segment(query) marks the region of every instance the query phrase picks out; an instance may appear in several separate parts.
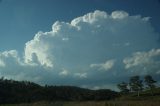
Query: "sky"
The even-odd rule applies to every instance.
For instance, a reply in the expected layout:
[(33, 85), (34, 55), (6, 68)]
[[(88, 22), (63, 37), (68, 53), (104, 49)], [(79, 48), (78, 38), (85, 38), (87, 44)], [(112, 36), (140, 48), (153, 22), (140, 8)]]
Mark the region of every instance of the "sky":
[(44, 84), (55, 85), (70, 85), (94, 89), (107, 88), (117, 90), (116, 84), (124, 81), (128, 81), (129, 77), (136, 75), (143, 76), (149, 74), (153, 76), (159, 83), (160, 79), (160, 19), (160, 0), (0, 0), (0, 77), (17, 80), (26, 80), (35, 82), (44, 85)]

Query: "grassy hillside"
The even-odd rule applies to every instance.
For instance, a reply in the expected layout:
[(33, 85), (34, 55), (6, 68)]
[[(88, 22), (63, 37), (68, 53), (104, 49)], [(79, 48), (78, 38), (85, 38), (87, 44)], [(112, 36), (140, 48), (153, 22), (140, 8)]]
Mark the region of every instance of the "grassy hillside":
[(67, 101), (61, 102), (63, 101), (49, 102), (38, 102), (32, 103), (16, 104), (12, 104), (0, 105), (1, 106), (160, 106), (160, 88), (156, 88), (155, 90), (154, 88), (154, 95), (151, 95), (151, 91), (149, 90), (144, 91), (140, 93), (140, 98), (139, 96), (138, 98), (136, 93), (133, 93), (122, 95), (115, 100), (103, 101), (78, 101), (80, 102), (76, 101)]
[(157, 101), (160, 101), (160, 87), (156, 88), (153, 90), (153, 92), (154, 93), (152, 96), (151, 91), (152, 90), (147, 90), (140, 92), (140, 96), (138, 98), (137, 93), (132, 93), (126, 94), (124, 95), (125, 94), (122, 95), (118, 98), (116, 99), (121, 100), (127, 100), (125, 101), (129, 100), (132, 101), (136, 100), (141, 101), (139, 100), (143, 101), (142, 100)]
[(30, 82), (22, 81), (22, 82), (10, 80), (6, 80), (2, 79), (0, 81), (0, 106), (160, 106), (160, 87), (153, 90), (154, 95), (152, 95), (151, 91), (147, 90), (140, 92), (140, 96), (138, 97), (136, 92), (132, 93), (124, 94), (120, 94), (120, 93), (105, 89), (97, 90), (92, 90), (75, 87), (69, 86), (41, 86), (37, 84)]
[(45, 102), (40, 102), (28, 104), (10, 104), (10, 105), (8, 104), (4, 105), (0, 105), (1, 106), (160, 106), (160, 101), (153, 101), (155, 102), (151, 101), (98, 101), (100, 102), (94, 101), (90, 101), (86, 102), (51, 102), (53, 103)]
[(32, 82), (22, 81), (17, 81), (4, 79), (0, 79), (0, 104), (26, 103), (31, 103), (41, 101), (46, 101), (50, 102), (59, 101), (92, 101), (97, 100), (95, 101), (108, 100), (112, 100), (119, 96), (118, 92), (113, 91), (108, 89), (104, 89), (94, 90), (86, 89), (73, 86), (41, 86)]

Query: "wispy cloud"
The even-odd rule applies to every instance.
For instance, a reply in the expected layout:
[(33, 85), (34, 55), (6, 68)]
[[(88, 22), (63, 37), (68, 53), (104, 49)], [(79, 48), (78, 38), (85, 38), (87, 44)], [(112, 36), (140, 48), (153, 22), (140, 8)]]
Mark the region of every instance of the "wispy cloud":
[(87, 73), (75, 73), (74, 76), (80, 78), (87, 78)]
[(91, 64), (90, 67), (93, 68), (97, 68), (99, 70), (103, 70), (108, 71), (109, 70), (114, 66), (115, 60), (109, 60), (104, 63), (96, 64)]
[(67, 76), (69, 74), (68, 70), (64, 69), (62, 69), (62, 71), (58, 74), (61, 76)]
[(145, 52), (136, 52), (130, 57), (125, 58), (123, 61), (125, 65), (125, 68), (131, 70), (132, 70), (133, 73), (142, 74), (148, 74), (157, 73), (157, 75), (160, 71), (160, 49), (152, 49), (152, 50)]

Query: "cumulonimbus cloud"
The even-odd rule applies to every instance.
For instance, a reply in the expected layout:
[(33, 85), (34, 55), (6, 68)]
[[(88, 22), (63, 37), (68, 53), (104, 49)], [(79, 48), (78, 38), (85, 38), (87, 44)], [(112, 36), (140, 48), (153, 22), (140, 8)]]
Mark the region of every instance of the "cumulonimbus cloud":
[[(28, 76), (32, 74), (32, 77), (34, 77), (39, 81), (47, 81), (56, 83), (57, 82), (65, 83), (65, 81), (72, 83), (76, 77), (83, 78), (94, 81), (96, 85), (100, 82), (97, 82), (103, 80), (107, 81), (110, 78), (117, 73), (125, 74), (125, 69), (129, 70), (131, 67), (138, 68), (141, 63), (145, 63), (141, 61), (136, 65), (136, 59), (144, 56), (149, 59), (141, 59), (146, 61), (152, 60), (151, 62), (155, 61), (155, 59), (150, 59), (155, 56), (147, 56), (145, 55), (150, 55), (150, 52), (157, 52), (160, 46), (158, 41), (159, 37), (158, 33), (154, 31), (150, 21), (150, 17), (143, 17), (140, 15), (135, 15), (133, 16), (128, 13), (124, 11), (114, 11), (110, 14), (104, 11), (95, 10), (97, 11), (92, 12), (76, 18), (69, 22), (62, 22), (58, 21), (53, 24), (52, 30), (48, 32), (44, 32), (40, 31), (34, 36), (34, 38), (26, 43), (24, 49), (24, 56), (22, 57), (18, 56), (18, 51), (15, 50), (13, 54), (10, 52), (11, 56), (6, 57), (3, 52), (0, 55), (0, 68), (1, 76), (7, 75), (12, 76), (12, 72), (11, 69), (16, 70), (17, 67), (21, 67), (20, 69), (26, 70), (22, 72), (20, 70), (16, 71), (17, 76), (19, 71), (23, 77), (19, 77), (23, 80), (24, 76)], [(152, 68), (160, 66), (159, 61), (154, 64), (149, 64), (151, 69)], [(16, 61), (16, 66), (14, 61), (10, 61), (12, 68), (4, 68), (9, 66), (7, 65), (8, 59)], [(64, 82), (61, 80), (62, 76), (67, 78)], [(92, 70), (105, 70), (100, 72), (94, 71)], [(134, 52), (137, 55), (130, 57)], [(38, 70), (40, 71), (28, 71), (27, 70)], [(143, 53), (142, 51), (146, 52), (151, 51), (148, 53)], [(140, 55), (136, 53), (140, 51)], [(160, 58), (158, 54), (156, 57)], [(153, 71), (152, 71), (152, 73), (158, 73)], [(51, 77), (47, 77), (48, 74)], [(109, 70), (111, 71), (104, 71)]]
[[(70, 56), (72, 56), (72, 57), (77, 55), (77, 60), (80, 55), (85, 55), (81, 57), (89, 56), (93, 51), (94, 52), (96, 52), (91, 55), (97, 54), (94, 47), (99, 46), (101, 46), (102, 50), (101, 51), (105, 52), (108, 50), (108, 55), (110, 51), (111, 52), (116, 52), (117, 49), (125, 49), (125, 47), (124, 47), (127, 43), (130, 44), (130, 47), (134, 47), (135, 49), (139, 50), (143, 48), (151, 48), (157, 46), (156, 37), (157, 37), (152, 28), (149, 21), (146, 17), (142, 18), (140, 17), (142, 16), (129, 16), (129, 14), (123, 11), (115, 11), (110, 15), (103, 11), (98, 11), (98, 10), (92, 13), (89, 13), (81, 17), (76, 18), (71, 21), (71, 23), (59, 22), (58, 21), (54, 23), (52, 27), (52, 31), (48, 32), (40, 32), (35, 35), (34, 39), (26, 43), (25, 52), (25, 60), (26, 62), (30, 62), (34, 61), (33, 56), (34, 53), (37, 57), (37, 58), (41, 65), (44, 65), (48, 67), (53, 67), (54, 65), (54, 59), (56, 63), (56, 57), (60, 58), (66, 55), (67, 55), (64, 59)], [(96, 51), (100, 51), (98, 47)], [(127, 49), (127, 51), (132, 51), (128, 49)], [(72, 50), (68, 49), (73, 49), (73, 52)], [(149, 47), (145, 46), (148, 45)], [(143, 39), (143, 44), (142, 42)], [(140, 46), (137, 45), (142, 45)]]

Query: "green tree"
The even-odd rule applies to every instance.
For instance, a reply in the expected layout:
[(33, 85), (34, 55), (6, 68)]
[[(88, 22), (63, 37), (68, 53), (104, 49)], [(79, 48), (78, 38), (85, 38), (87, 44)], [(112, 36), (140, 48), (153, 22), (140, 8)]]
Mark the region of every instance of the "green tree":
[(123, 83), (119, 83), (117, 86), (121, 92), (121, 93), (125, 94), (129, 92), (128, 85), (126, 82), (121, 82)]
[(137, 92), (137, 96), (139, 97), (140, 91), (144, 90), (143, 89), (143, 83), (142, 82), (144, 81), (140, 80), (140, 77), (138, 76), (133, 76), (130, 78), (130, 82), (129, 83), (131, 91), (136, 92)]
[(144, 78), (145, 83), (151, 91), (152, 96), (153, 94), (153, 88), (154, 90), (155, 86), (156, 81), (151, 77), (153, 76), (148, 75), (147, 74)]

